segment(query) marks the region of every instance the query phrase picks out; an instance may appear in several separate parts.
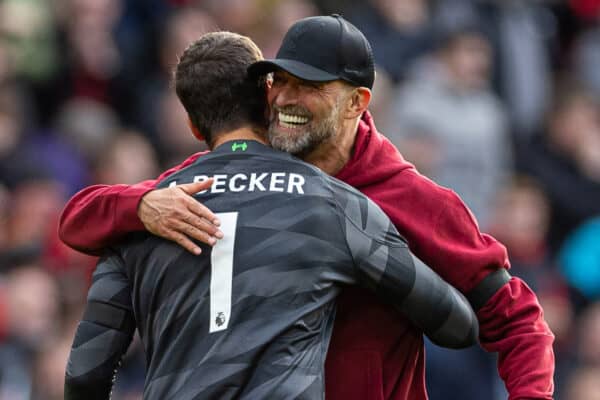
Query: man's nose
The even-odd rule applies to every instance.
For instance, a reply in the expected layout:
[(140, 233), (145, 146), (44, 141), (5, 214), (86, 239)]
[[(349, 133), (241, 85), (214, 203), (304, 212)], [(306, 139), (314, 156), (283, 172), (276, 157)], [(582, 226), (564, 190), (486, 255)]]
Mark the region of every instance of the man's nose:
[(298, 87), (295, 85), (286, 84), (279, 88), (274, 99), (274, 104), (279, 105), (277, 106), (293, 105), (297, 104), (299, 95)]

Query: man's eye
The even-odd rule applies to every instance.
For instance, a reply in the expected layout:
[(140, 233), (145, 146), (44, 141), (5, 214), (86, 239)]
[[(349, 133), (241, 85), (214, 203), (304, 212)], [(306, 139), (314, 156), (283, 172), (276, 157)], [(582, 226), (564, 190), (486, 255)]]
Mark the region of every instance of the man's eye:
[(323, 84), (322, 82), (314, 82), (306, 81), (304, 84), (305, 87), (312, 89), (317, 89), (317, 90), (322, 88)]

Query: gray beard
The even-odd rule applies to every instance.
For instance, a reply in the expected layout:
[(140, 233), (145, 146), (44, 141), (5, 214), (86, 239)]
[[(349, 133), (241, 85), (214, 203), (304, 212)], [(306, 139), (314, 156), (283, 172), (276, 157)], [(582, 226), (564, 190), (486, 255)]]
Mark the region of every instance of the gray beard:
[(272, 147), (278, 150), (290, 153), (301, 158), (314, 150), (322, 143), (334, 137), (338, 129), (338, 125), (339, 107), (336, 105), (328, 117), (317, 124), (311, 124), (302, 128), (303, 132), (301, 135), (293, 136), (277, 131), (276, 123), (276, 118), (272, 118), (268, 130), (268, 139)]

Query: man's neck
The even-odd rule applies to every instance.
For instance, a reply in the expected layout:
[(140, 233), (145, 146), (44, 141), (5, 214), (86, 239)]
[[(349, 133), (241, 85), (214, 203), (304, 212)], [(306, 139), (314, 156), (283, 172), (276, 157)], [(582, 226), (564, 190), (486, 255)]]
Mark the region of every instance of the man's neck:
[(224, 143), (229, 141), (236, 140), (254, 140), (266, 145), (269, 145), (264, 135), (257, 129), (249, 126), (245, 126), (234, 130), (223, 133), (219, 133), (216, 138), (212, 149), (215, 149)]
[(338, 134), (329, 140), (320, 144), (317, 148), (303, 158), (304, 161), (314, 165), (329, 175), (335, 176), (348, 162), (352, 156), (359, 122), (359, 119), (349, 121), (345, 121)]

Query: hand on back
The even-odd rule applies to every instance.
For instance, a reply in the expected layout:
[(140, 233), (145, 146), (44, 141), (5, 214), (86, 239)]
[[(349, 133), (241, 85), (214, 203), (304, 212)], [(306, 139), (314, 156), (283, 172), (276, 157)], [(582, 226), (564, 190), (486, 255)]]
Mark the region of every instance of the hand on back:
[(193, 194), (209, 188), (212, 184), (212, 179), (202, 182), (178, 185), (177, 186), (149, 191), (141, 200), (138, 209), (138, 215), (147, 230), (153, 234), (175, 242), (194, 254), (201, 254), (201, 249), (192, 239), (199, 241), (212, 246), (219, 239), (223, 237), (223, 233), (219, 229), (220, 222), (215, 215), (209, 209), (193, 198)]

